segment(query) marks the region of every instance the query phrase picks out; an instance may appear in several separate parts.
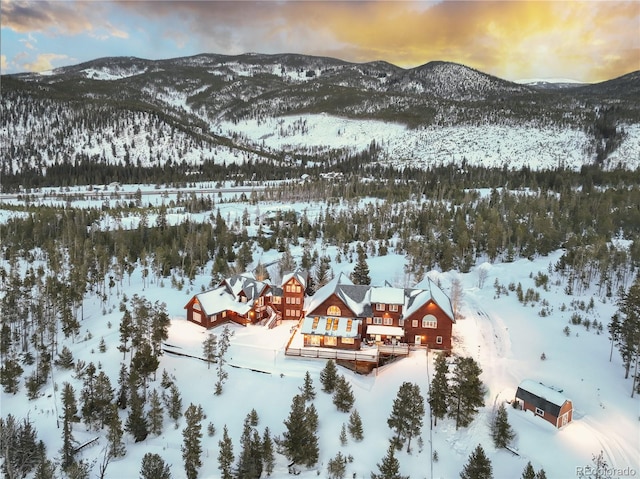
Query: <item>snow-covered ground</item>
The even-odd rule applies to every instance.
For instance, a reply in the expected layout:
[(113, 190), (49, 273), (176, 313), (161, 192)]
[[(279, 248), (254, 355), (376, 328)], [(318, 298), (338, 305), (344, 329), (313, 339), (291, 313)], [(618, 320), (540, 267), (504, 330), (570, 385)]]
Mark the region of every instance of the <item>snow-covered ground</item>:
[[(401, 124), (372, 120), (355, 120), (323, 114), (309, 114), (254, 120), (246, 120), (236, 123), (224, 122), (217, 125), (218, 132), (225, 135), (240, 134), (254, 144), (276, 151), (324, 151), (342, 149), (352, 152), (358, 152), (367, 148), (374, 142), (382, 151), (382, 162), (400, 168), (408, 166), (420, 169), (443, 164), (465, 164), (515, 169), (525, 166), (535, 169), (553, 169), (559, 167), (579, 170), (582, 165), (592, 163), (594, 158), (591, 140), (585, 132), (577, 129), (489, 124), (485, 125), (440, 127), (432, 126), (410, 129)], [(610, 165), (614, 167), (621, 163), (631, 170), (640, 166), (640, 125), (624, 125), (624, 129), (627, 134), (619, 148), (612, 154)]]
[[(549, 292), (538, 288), (542, 299), (549, 301), (550, 315), (539, 317), (540, 303), (524, 306), (517, 301), (515, 292), (495, 298), (494, 280), (505, 286), (521, 282), (524, 289), (535, 288), (530, 273), (545, 272), (559, 257), (560, 251), (551, 256), (505, 264), (482, 265), (489, 272), (483, 288), (478, 288), (477, 270), (459, 276), (464, 286), (463, 317), (454, 326), (454, 354), (474, 357), (483, 369), (482, 379), (487, 387), (484, 406), (470, 427), (456, 431), (452, 419), (444, 419), (431, 431), (427, 414), (422, 432), (422, 448), (416, 442), (412, 454), (398, 452), (402, 473), (413, 478), (456, 478), (474, 448), (481, 443), (492, 462), (495, 479), (518, 478), (529, 460), (536, 469), (544, 468), (549, 478), (576, 478), (576, 467), (591, 465), (592, 455), (603, 451), (609, 465), (618, 468), (630, 467), (640, 475), (639, 399), (630, 397), (631, 380), (624, 380), (621, 361), (616, 351), (609, 363), (610, 344), (606, 332), (600, 334), (572, 324), (569, 338), (562, 331), (573, 311), (569, 305), (573, 299), (589, 302), (590, 294), (580, 297), (566, 296), (551, 274)], [(345, 477), (368, 478), (386, 452), (388, 439), (393, 435), (385, 423), (399, 387), (404, 380), (419, 384), (426, 399), (428, 392), (428, 377), (433, 374), (433, 354), (417, 348), (408, 357), (386, 366), (365, 377), (340, 369), (351, 383), (356, 397), (355, 405), (364, 421), (364, 441), (341, 446), (338, 437), (342, 424), (348, 422), (348, 414), (337, 412), (329, 395), (321, 392), (318, 377), (324, 361), (286, 357), (283, 350), (295, 323), (287, 322), (271, 331), (257, 325), (244, 328), (233, 325), (234, 334), (229, 353), (229, 378), (220, 397), (213, 394), (216, 372), (200, 360), (166, 353), (159, 366), (173, 375), (181, 391), (184, 409), (191, 403), (201, 404), (207, 417), (203, 422), (203, 463), (199, 478), (219, 478), (217, 456), (223, 425), (227, 425), (237, 453), (244, 418), (254, 407), (260, 416), (259, 431), (268, 425), (273, 434), (282, 435), (292, 399), (301, 385), (306, 370), (311, 373), (318, 395), (314, 403), (319, 413), (320, 459), (318, 466), (302, 472), (301, 478), (327, 477), (326, 464), (338, 451), (353, 456)], [(487, 423), (494, 405), (512, 399), (520, 381), (529, 378), (562, 388), (575, 405), (574, 421), (560, 431), (527, 412), (508, 408), (509, 419), (518, 436), (514, 444), (520, 456), (492, 447)], [(86, 302), (81, 337), (69, 345), (75, 358), (93, 362), (108, 373), (115, 387), (122, 354), (117, 351), (120, 299), (113, 294), (104, 310), (94, 297)], [(164, 302), (172, 319), (168, 342), (176, 350), (200, 357), (206, 331), (186, 321), (183, 307), (192, 295), (209, 284), (208, 276), (199, 276), (193, 284), (180, 291), (158, 283), (144, 287), (138, 270), (124, 293)], [(60, 410), (60, 387), (66, 380), (75, 385), (77, 394), (82, 387), (72, 372), (54, 369), (57, 392), (49, 382), (38, 400), (26, 401), (23, 394), (12, 396), (2, 393), (2, 415), (28, 416), (35, 424), (50, 456), (57, 455), (61, 442), (61, 430), (55, 422)], [(181, 453), (183, 418), (176, 429), (167, 417), (162, 434), (136, 444), (126, 435), (127, 455), (109, 464), (107, 477), (136, 477), (144, 453), (157, 452), (170, 464), (173, 478), (185, 478)], [(404, 278), (404, 258), (393, 254), (369, 259), (372, 283)], [(606, 325), (616, 305), (596, 298), (594, 310), (587, 315)], [(82, 451), (78, 456), (90, 460), (99, 459), (106, 443), (103, 437), (97, 444)], [(73, 432), (79, 443), (103, 434), (76, 423)], [(273, 478), (288, 477), (286, 459), (278, 454)], [(430, 276), (448, 289), (454, 273), (430, 272)], [(352, 269), (352, 263), (333, 264), (335, 273)], [(211, 421), (218, 431), (212, 438), (207, 435), (206, 426)], [(108, 351), (100, 353), (97, 346), (103, 337)], [(432, 450), (437, 452), (440, 460), (431, 464)], [(160, 374), (150, 387), (160, 389)], [(548, 359), (539, 359), (543, 351)]]

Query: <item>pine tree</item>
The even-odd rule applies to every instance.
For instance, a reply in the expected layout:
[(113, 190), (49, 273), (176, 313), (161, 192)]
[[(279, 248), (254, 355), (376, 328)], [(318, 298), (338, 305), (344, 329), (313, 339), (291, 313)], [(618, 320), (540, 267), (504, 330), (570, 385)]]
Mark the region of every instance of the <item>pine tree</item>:
[(395, 446), (391, 443), (387, 449), (387, 453), (381, 463), (377, 464), (379, 473), (371, 473), (371, 479), (409, 479), (409, 476), (403, 476), (399, 474), (400, 464), (395, 455)]
[(354, 284), (359, 285), (369, 285), (371, 281), (369, 274), (369, 268), (366, 261), (367, 256), (362, 243), (358, 243), (357, 248), (357, 261), (352, 274), (351, 278)]
[(461, 479), (493, 479), (491, 462), (486, 455), (480, 443), (471, 454), (467, 463), (463, 468), (463, 470), (460, 474)]
[(54, 463), (50, 460), (45, 457), (38, 465), (34, 475), (34, 479), (56, 479), (56, 467)]
[(251, 425), (251, 415), (249, 414), (245, 419), (243, 428), (243, 432), (240, 441), (241, 449), (238, 458), (236, 469), (235, 479), (257, 479), (261, 476), (263, 466), (262, 459), (261, 441), (259, 435)]
[(338, 375), (337, 369), (335, 363), (332, 359), (329, 359), (320, 373), (320, 382), (322, 385), (322, 390), (325, 392), (330, 394), (334, 392)]
[(515, 437), (515, 433), (510, 425), (508, 421), (508, 414), (506, 409), (504, 403), (501, 403), (494, 415), (491, 425), (491, 434), (495, 447), (500, 448), (506, 448)]
[(226, 353), (230, 345), (230, 339), (233, 333), (226, 324), (225, 325), (219, 339), (218, 344), (217, 361), (218, 365), (217, 372), (217, 381), (215, 386), (214, 395), (220, 395), (223, 391), (223, 385), (228, 377), (228, 374), (224, 367), (226, 363)]
[(319, 454), (318, 439), (314, 431), (311, 430), (306, 420), (307, 413), (304, 399), (301, 395), (297, 395), (293, 398), (290, 412), (288, 417), (284, 422), (286, 430), (283, 434), (281, 445), (285, 456), (295, 464), (303, 464), (309, 467), (313, 465), (317, 462)]
[(535, 479), (547, 479), (546, 473), (545, 473), (544, 469), (540, 469), (536, 474), (536, 475)]
[(4, 364), (0, 368), (0, 383), (3, 387), (5, 393), (15, 395), (19, 389), (19, 379), (21, 374), (24, 372), (17, 359), (11, 358), (5, 360)]
[(304, 383), (300, 390), (305, 401), (312, 401), (316, 395), (315, 390), (311, 376), (309, 372), (310, 371), (306, 371), (304, 379)]
[(117, 350), (123, 353), (123, 361), (125, 358), (127, 353), (130, 349), (127, 344), (132, 334), (133, 323), (131, 313), (126, 307), (122, 306), (121, 309), (124, 309), (123, 316), (119, 327), (120, 339), (120, 344)]
[(107, 438), (110, 456), (115, 458), (123, 456), (126, 454), (126, 448), (123, 441), (124, 432), (122, 423), (115, 405), (110, 405), (111, 411), (107, 425), (108, 430), (107, 433)]
[(249, 414), (248, 416), (249, 422), (252, 427), (256, 427), (259, 423), (259, 417), (257, 411), (254, 409), (252, 409)]
[(346, 472), (346, 467), (347, 461), (346, 457), (341, 454), (341, 452), (338, 452), (335, 457), (328, 461), (327, 470), (329, 479), (344, 479)]
[(169, 465), (166, 464), (160, 455), (153, 453), (146, 453), (143, 457), (141, 465), (140, 475), (140, 479), (170, 479), (171, 477)]
[[(633, 284), (626, 293), (622, 294), (618, 302), (618, 309), (621, 320), (616, 332), (616, 343), (624, 364), (625, 372), (625, 379), (629, 377), (630, 369), (632, 364), (637, 362), (640, 355), (640, 275), (638, 275)], [(634, 397), (635, 387), (635, 375), (632, 390), (631, 397)]]
[(56, 365), (63, 369), (70, 369), (74, 367), (74, 360), (73, 355), (70, 349), (65, 345), (62, 349), (58, 356), (58, 358), (55, 362)]
[(286, 274), (295, 270), (297, 265), (287, 244), (284, 250), (282, 255), (278, 262), (278, 266), (279, 272), (281, 278)]
[(274, 449), (273, 441), (272, 441), (269, 428), (266, 427), (263, 434), (262, 445), (262, 454), (263, 466), (264, 470), (269, 477), (274, 469), (275, 464)]
[(219, 452), (218, 457), (219, 469), (221, 472), (221, 479), (234, 479), (232, 471), (232, 467), (234, 460), (233, 449), (233, 445), (228, 433), (226, 424), (223, 429), (223, 438), (219, 442)]
[(529, 461), (525, 467), (525, 468), (522, 474), (521, 479), (536, 479), (536, 474), (534, 469), (530, 461)]
[(136, 442), (140, 442), (145, 440), (148, 434), (148, 425), (147, 420), (144, 414), (144, 405), (143, 400), (139, 394), (136, 387), (132, 387), (130, 393), (130, 411), (125, 424), (125, 430), (131, 434)]
[(169, 394), (165, 399), (165, 405), (167, 409), (169, 417), (174, 420), (175, 424), (177, 425), (179, 419), (182, 415), (182, 401), (181, 397), (180, 392), (176, 385), (173, 383), (170, 387)]
[(346, 430), (346, 426), (343, 422), (341, 429), (340, 436), (339, 435), (340, 442), (342, 446), (346, 446), (346, 445), (348, 441)]
[(305, 414), (305, 418), (307, 426), (311, 432), (315, 434), (318, 430), (319, 420), (317, 411), (314, 404), (312, 402), (306, 409)]
[(73, 436), (72, 429), (72, 423), (78, 421), (77, 411), (77, 406), (74, 389), (69, 383), (65, 382), (63, 386), (62, 396), (63, 414), (63, 443), (61, 451), (61, 465), (63, 470), (67, 470), (74, 462), (74, 443), (76, 442)]
[(24, 477), (46, 459), (46, 449), (43, 442), (37, 440), (37, 432), (28, 418), (23, 418), (20, 422), (9, 413), (5, 421), (0, 417), (0, 458), (4, 459), (1, 465), (1, 469), (4, 473), (5, 477), (12, 478)]
[(319, 260), (315, 269), (315, 276), (314, 280), (316, 288), (316, 291), (328, 283), (331, 279), (331, 270), (330, 266), (331, 262), (330, 258), (327, 256), (322, 256)]
[(116, 401), (119, 408), (122, 409), (126, 409), (128, 402), (129, 379), (129, 375), (125, 363), (121, 363), (119, 374), (118, 383), (118, 389)]
[(349, 412), (349, 411), (353, 405), (355, 400), (350, 383), (346, 380), (344, 376), (340, 375), (336, 381), (333, 398), (333, 402), (337, 409), (342, 412)]
[(202, 464), (201, 459), (202, 450), (201, 441), (202, 436), (201, 427), (201, 423), (203, 415), (202, 408), (191, 403), (185, 411), (186, 428), (183, 431), (183, 444), (181, 448), (187, 479), (197, 479), (198, 471)]
[(400, 387), (396, 398), (394, 401), (392, 411), (387, 421), (388, 426), (395, 431), (396, 435), (393, 442), (399, 449), (406, 438), (408, 441), (407, 452), (410, 452), (410, 446), (412, 437), (420, 434), (423, 423), (423, 418), (425, 413), (424, 402), (419, 386), (405, 381)]
[(214, 361), (216, 357), (217, 349), (217, 337), (213, 334), (210, 333), (205, 339), (203, 343), (203, 351), (204, 357), (207, 363), (207, 368), (210, 369), (210, 363)]
[(456, 419), (456, 428), (468, 426), (473, 420), (478, 411), (478, 407), (484, 406), (484, 397), (485, 389), (479, 377), (482, 371), (478, 364), (471, 357), (456, 357), (455, 364), (450, 390), (451, 399), (449, 410), (449, 416)]
[(156, 389), (154, 387), (149, 396), (149, 409), (147, 413), (147, 419), (149, 426), (149, 433), (156, 435), (161, 435), (163, 428), (163, 408), (160, 396)]
[(429, 403), (431, 410), (431, 414), (434, 419), (434, 426), (437, 426), (437, 420), (445, 417), (447, 411), (449, 392), (449, 386), (447, 377), (448, 371), (448, 365), (447, 360), (444, 354), (440, 354), (436, 356), (435, 365), (435, 373), (430, 385), (429, 396)]
[(360, 442), (363, 438), (363, 426), (361, 418), (357, 409), (353, 409), (350, 415), (348, 426), (348, 430), (353, 439)]

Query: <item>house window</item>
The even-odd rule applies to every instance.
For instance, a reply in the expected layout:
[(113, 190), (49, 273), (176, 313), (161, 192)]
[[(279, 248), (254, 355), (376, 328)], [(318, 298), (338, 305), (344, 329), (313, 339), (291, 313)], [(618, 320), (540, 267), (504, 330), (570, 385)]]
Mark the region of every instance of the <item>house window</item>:
[(262, 297), (259, 297), (256, 304), (258, 305), (256, 306), (263, 306), (264, 304), (264, 297), (260, 296)]
[(425, 328), (437, 328), (437, 319), (435, 316), (431, 315), (426, 315), (422, 320), (422, 327)]
[(285, 290), (287, 292), (291, 292), (291, 287), (290, 285), (286, 285)]
[(301, 299), (300, 297), (296, 297), (295, 300), (295, 304), (301, 304)]
[(332, 325), (334, 320), (334, 318), (327, 318), (326, 322), (326, 326), (325, 327), (326, 331), (328, 331), (332, 329)]
[(436, 339), (436, 344), (442, 344), (443, 342), (442, 336), (437, 336)]
[(392, 312), (397, 312), (398, 310), (398, 305), (396, 304), (392, 304), (391, 306), (390, 304), (389, 310)]
[(223, 311), (222, 314), (222, 318), (226, 318), (227, 314), (227, 311)]
[(373, 320), (373, 324), (378, 325), (382, 325), (383, 321), (382, 322), (382, 317), (374, 317)]
[(366, 320), (366, 324), (372, 324), (372, 319), (371, 317), (367, 317)]
[(214, 322), (217, 320), (217, 314), (216, 316), (215, 314), (211, 316), (211, 321)]
[(307, 336), (308, 340), (308, 344), (311, 346), (320, 346), (320, 336), (316, 335), (309, 335)]
[(404, 322), (406, 321), (402, 318), (400, 319), (399, 320), (399, 327), (404, 327)]
[(337, 339), (336, 337), (326, 336), (324, 338), (324, 345), (327, 346), (336, 346), (337, 344)]
[(200, 304), (196, 301), (197, 302), (194, 302), (192, 307), (194, 311), (195, 310), (201, 310), (201, 308)]
[(335, 306), (329, 306), (327, 309), (327, 315), (332, 316), (341, 316), (341, 309), (337, 306), (333, 305)]
[(385, 326), (391, 326), (393, 323), (393, 318), (389, 318), (385, 317), (383, 321)]
[(350, 338), (345, 337), (341, 338), (341, 343), (344, 344), (351, 344), (349, 345), (355, 344), (355, 342), (354, 338)]
[(536, 415), (543, 416), (544, 416), (544, 410), (541, 409), (537, 407), (536, 406), (535, 411)]
[(319, 317), (315, 316), (313, 321), (312, 328), (312, 329), (316, 329), (318, 325), (319, 321)]
[(293, 298), (287, 297), (286, 298), (286, 304), (290, 304), (291, 303), (291, 299)]
[(297, 293), (301, 293), (301, 286), (296, 286), (295, 288), (295, 292)]
[(281, 304), (281, 299), (283, 299), (279, 296), (273, 296), (272, 301), (273, 304)]
[(417, 328), (418, 326), (418, 320), (412, 320), (412, 327)]
[(384, 311), (385, 309), (385, 305), (381, 303), (377, 303), (376, 306), (376, 310), (380, 311)]
[(335, 318), (333, 324), (333, 331), (336, 331), (338, 328), (339, 323), (339, 319), (337, 318)]
[(353, 323), (353, 321), (352, 319), (348, 319), (347, 322), (346, 331), (349, 332), (351, 331)]

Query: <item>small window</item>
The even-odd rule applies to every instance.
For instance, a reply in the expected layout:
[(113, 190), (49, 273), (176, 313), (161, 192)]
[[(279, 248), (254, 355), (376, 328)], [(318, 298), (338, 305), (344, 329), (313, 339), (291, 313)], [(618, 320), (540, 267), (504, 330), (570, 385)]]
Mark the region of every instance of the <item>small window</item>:
[(376, 310), (380, 311), (384, 311), (385, 309), (385, 305), (381, 303), (377, 303), (376, 306)]
[(404, 327), (404, 322), (406, 321), (402, 318), (400, 319), (399, 320), (399, 327)]
[(227, 314), (227, 311), (223, 311), (222, 314), (222, 318), (226, 318)]
[(345, 337), (341, 338), (341, 343), (344, 344), (351, 344), (349, 345), (355, 344), (355, 342), (354, 338), (350, 338)]
[(325, 327), (326, 331), (327, 331), (331, 330), (332, 326), (332, 324), (334, 320), (333, 318), (327, 318), (326, 322), (326, 326)]
[(272, 303), (275, 304), (281, 304), (281, 299), (283, 299), (279, 296), (273, 296)]
[(295, 300), (295, 304), (299, 304), (297, 305), (301, 304), (301, 299), (300, 297), (296, 297)]
[(312, 328), (312, 329), (316, 329), (318, 325), (319, 321), (319, 317), (315, 316), (313, 321)]
[(412, 327), (417, 328), (418, 326), (418, 320), (412, 320)]
[(335, 337), (325, 336), (324, 339), (324, 345), (327, 346), (336, 346), (337, 344), (337, 338)]
[(291, 287), (290, 285), (286, 285), (285, 290), (287, 292), (291, 292)]
[(291, 299), (293, 298), (287, 297), (286, 298), (286, 304), (290, 304), (291, 303)]
[(339, 324), (339, 320), (338, 318), (334, 318), (333, 327), (333, 331), (336, 331), (338, 328)]
[(372, 324), (372, 319), (371, 317), (367, 317), (366, 320), (366, 324)]
[(308, 340), (308, 344), (312, 346), (320, 346), (320, 336), (316, 335), (307, 335), (306, 337)]
[(393, 312), (397, 312), (398, 310), (398, 305), (396, 304), (391, 304), (389, 308), (390, 311)]
[(442, 336), (437, 336), (436, 339), (436, 344), (442, 344), (443, 342)]
[(333, 306), (329, 306), (327, 309), (327, 315), (330, 316), (341, 316), (341, 311), (339, 307), (334, 305)]
[(382, 325), (383, 323), (383, 321), (381, 317), (374, 317), (373, 320), (373, 324), (378, 325)]
[(384, 325), (389, 326), (391, 326), (393, 323), (393, 318), (389, 318), (385, 317), (383, 323), (384, 321)]
[(541, 409), (537, 407), (536, 406), (535, 411), (536, 415), (543, 416), (544, 416), (544, 410)]
[(297, 286), (295, 287), (296, 293), (301, 293), (301, 286)]
[(430, 314), (427, 315), (422, 318), (422, 327), (425, 328), (437, 328), (437, 319), (434, 315)]
[(346, 331), (349, 332), (351, 331), (353, 323), (353, 320), (349, 319), (347, 321)]

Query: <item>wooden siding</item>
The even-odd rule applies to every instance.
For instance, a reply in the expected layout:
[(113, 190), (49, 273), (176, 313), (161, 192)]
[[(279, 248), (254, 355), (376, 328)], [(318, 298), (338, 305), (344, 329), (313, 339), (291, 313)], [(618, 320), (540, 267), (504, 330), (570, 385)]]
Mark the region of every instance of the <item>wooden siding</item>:
[(539, 417), (545, 420), (557, 428), (562, 428), (562, 417), (566, 412), (567, 416), (567, 423), (572, 422), (572, 414), (573, 410), (571, 401), (566, 401), (560, 409), (559, 415), (557, 416), (545, 410), (543, 415), (539, 414), (536, 411), (537, 407), (533, 404), (523, 400), (523, 410), (527, 411), (531, 411), (534, 415)]
[[(305, 288), (294, 276), (282, 285), (283, 296), (281, 302), (278, 306), (284, 320), (297, 320), (304, 315), (304, 310)], [(286, 291), (288, 287), (291, 291)], [(300, 291), (295, 291), (298, 287)]]
[[(410, 316), (405, 319), (404, 323), (405, 335), (404, 339), (407, 343), (417, 345), (416, 336), (420, 336), (420, 346), (427, 346), (432, 349), (451, 350), (452, 332), (452, 321), (436, 303), (429, 301)], [(433, 315), (437, 321), (437, 328), (423, 327), (422, 322), (423, 318), (428, 315)], [(442, 342), (438, 343), (437, 337), (441, 337)], [(418, 321), (415, 327), (413, 321)]]

